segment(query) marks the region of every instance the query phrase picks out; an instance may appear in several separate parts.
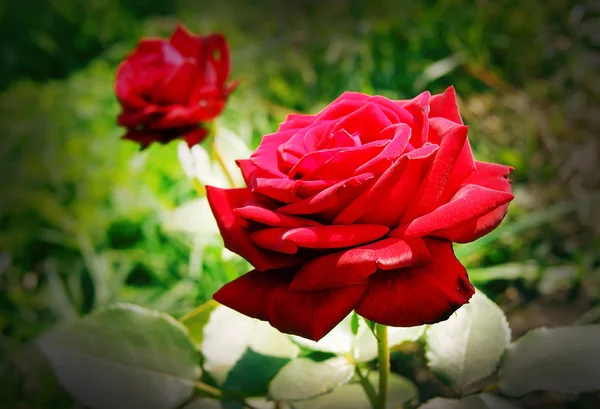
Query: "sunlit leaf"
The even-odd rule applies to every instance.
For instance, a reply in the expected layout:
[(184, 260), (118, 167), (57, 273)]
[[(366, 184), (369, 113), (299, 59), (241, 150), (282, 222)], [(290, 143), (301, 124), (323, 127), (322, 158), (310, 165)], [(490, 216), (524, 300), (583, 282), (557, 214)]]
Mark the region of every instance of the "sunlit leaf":
[(40, 340), (41, 349), (50, 361), (61, 385), (83, 404), (94, 409), (165, 409), (174, 408), (186, 401), (191, 395), (200, 372), (197, 353), (184, 327), (170, 316), (131, 305), (122, 304), (97, 311), (68, 327), (51, 333)]
[(201, 350), (205, 358), (204, 368), (221, 383), (225, 381), (227, 375), (248, 348), (260, 354), (283, 358), (295, 358), (299, 353), (299, 348), (291, 340), (289, 336), (281, 333), (274, 328), (267, 322), (250, 318), (224, 306), (219, 306), (211, 313), (208, 324), (204, 328), (204, 336), (201, 346)]
[[(294, 405), (296, 409), (373, 409), (363, 388), (359, 383), (354, 382), (343, 385), (324, 395), (309, 400), (296, 402)], [(414, 401), (418, 395), (417, 389), (415, 385), (407, 379), (391, 372), (389, 380), (389, 385), (386, 409), (396, 409), (408, 402)], [(368, 378), (377, 392), (378, 390), (378, 374), (374, 371)]]
[(316, 362), (307, 358), (298, 358), (292, 361), (284, 367), (280, 371), (271, 382), (269, 390), (269, 396), (275, 400), (284, 400), (289, 401), (309, 399), (326, 393), (348, 382), (352, 377), (354, 373), (354, 366), (346, 359), (342, 357), (336, 357), (320, 362)]
[(456, 389), (461, 390), (470, 384), (491, 374), (497, 367), (504, 351), (510, 340), (510, 330), (502, 310), (478, 290), (468, 303), (464, 305), (447, 320), (430, 326), (426, 334), (427, 348), (426, 355), (431, 369), (450, 381)]

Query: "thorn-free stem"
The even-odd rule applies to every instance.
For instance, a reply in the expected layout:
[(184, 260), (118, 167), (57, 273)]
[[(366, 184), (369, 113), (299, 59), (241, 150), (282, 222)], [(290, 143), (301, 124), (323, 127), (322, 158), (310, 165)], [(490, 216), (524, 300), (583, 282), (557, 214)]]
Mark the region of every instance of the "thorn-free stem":
[(388, 344), (388, 330), (386, 325), (376, 324), (376, 334), (378, 345), (379, 380), (379, 399), (377, 409), (385, 409), (387, 402), (389, 380), (390, 368), (390, 354)]

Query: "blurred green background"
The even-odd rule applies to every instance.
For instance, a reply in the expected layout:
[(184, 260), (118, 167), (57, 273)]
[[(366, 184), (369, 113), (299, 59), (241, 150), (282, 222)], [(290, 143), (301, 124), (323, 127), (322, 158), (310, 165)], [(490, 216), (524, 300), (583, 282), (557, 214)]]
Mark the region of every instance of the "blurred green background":
[(233, 54), (233, 77), (243, 80), (219, 122), (254, 146), (292, 111), (314, 113), (347, 89), (396, 98), (410, 98), (426, 89), (439, 93), (451, 84), (456, 87), (464, 120), (470, 127), (469, 137), (477, 159), (504, 163), (516, 167), (512, 177), (516, 198), (502, 227), (478, 242), (455, 247), (458, 257), (469, 267), (471, 279), (506, 310), (515, 337), (534, 326), (600, 322), (600, 245), (600, 176), (597, 172), (600, 86), (600, 7), (598, 2), (494, 0), (405, 1), (280, 1), (206, 0), (202, 1), (100, 0), (77, 2), (69, 0), (0, 0), (0, 30), (3, 43), (0, 53), (0, 155), (2, 198), (0, 205), (0, 393), (2, 406), (24, 408), (69, 408), (77, 406), (62, 392), (33, 342), (45, 331), (110, 302), (128, 301), (179, 316), (211, 297), (219, 286), (244, 271), (245, 263), (224, 258), (219, 242), (200, 250), (191, 235), (166, 229), (164, 224), (173, 210), (196, 196), (192, 182), (186, 178), (178, 161), (176, 143), (140, 151), (135, 144), (119, 140), (123, 132), (114, 123), (119, 108), (112, 89), (116, 66), (143, 36), (169, 36), (179, 20), (195, 33), (222, 32), (227, 36)]

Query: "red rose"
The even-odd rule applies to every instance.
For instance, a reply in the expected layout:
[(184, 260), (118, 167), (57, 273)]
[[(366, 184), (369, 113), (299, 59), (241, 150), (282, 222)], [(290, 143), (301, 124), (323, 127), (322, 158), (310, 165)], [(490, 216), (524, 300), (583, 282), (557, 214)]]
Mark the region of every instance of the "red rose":
[(375, 323), (402, 327), (433, 323), (446, 319), (475, 293), (465, 269), (454, 256), (451, 242), (469, 242), (487, 234), (501, 222), (513, 197), (508, 176), (512, 169), (503, 165), (474, 161), (457, 105), (453, 87), (441, 94), (432, 96), (428, 91), (409, 101), (393, 101), (383, 97), (346, 92), (317, 115), (289, 115), (276, 133), (264, 137), (261, 144), (248, 160), (237, 161), (248, 187), (237, 189), (207, 188), (208, 198), (227, 248), (246, 258), (255, 269), (221, 288), (214, 296), (217, 301), (249, 316), (268, 321), (279, 330), (315, 340), (324, 336), (352, 310)]
[(170, 39), (142, 39), (138, 46), (119, 66), (115, 86), (116, 93), (123, 109), (118, 118), (118, 124), (127, 128), (127, 133), (123, 138), (138, 142), (144, 147), (153, 142), (165, 143), (183, 136), (191, 147), (206, 137), (206, 131), (199, 124), (213, 119), (220, 114), (224, 107), (228, 96), (237, 84), (225, 85), (230, 69), (228, 45), (221, 34), (213, 34), (202, 37), (192, 35), (179, 24)]

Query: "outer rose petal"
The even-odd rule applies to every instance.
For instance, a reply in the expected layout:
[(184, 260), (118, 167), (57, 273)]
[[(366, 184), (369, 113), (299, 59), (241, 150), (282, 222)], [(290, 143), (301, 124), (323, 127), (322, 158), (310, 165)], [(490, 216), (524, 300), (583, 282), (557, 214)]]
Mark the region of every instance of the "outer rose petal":
[(427, 239), (426, 243), (432, 256), (431, 262), (423, 266), (379, 272), (371, 276), (367, 293), (356, 311), (360, 315), (379, 324), (402, 327), (414, 326), (438, 322), (446, 319), (461, 306), (467, 302), (474, 293), (474, 288), (469, 282), (466, 270), (455, 257), (452, 248), (452, 243), (444, 240)]
[(504, 205), (511, 201), (514, 197), (511, 193), (494, 190), (482, 186), (469, 184), (462, 187), (450, 202), (439, 207), (430, 213), (424, 215), (415, 219), (407, 224), (401, 226), (390, 233), (390, 235), (400, 237), (422, 237), (430, 235), (435, 235), (439, 231), (459, 228), (465, 224), (483, 216)]
[(216, 301), (250, 317), (269, 321), (274, 327), (283, 332), (300, 336), (317, 341), (329, 332), (359, 304), (366, 291), (368, 283), (366, 282), (360, 284), (317, 291), (306, 292), (290, 290), (289, 285), (295, 273), (295, 269), (284, 269), (261, 272), (254, 270), (225, 285), (213, 296)]
[(328, 288), (360, 283), (379, 269), (386, 270), (394, 269), (423, 264), (430, 260), (431, 256), (422, 239), (415, 239), (406, 241), (395, 238), (387, 238), (373, 243), (322, 256), (309, 261), (301, 267), (291, 284), (290, 289), (305, 291), (313, 291)]
[(182, 55), (186, 57), (190, 57), (199, 58), (201, 50), (200, 38), (190, 33), (183, 25), (178, 23), (175, 30), (172, 35), (169, 41)]
[(184, 138), (189, 148), (203, 141), (207, 135), (207, 130), (203, 128), (197, 128), (185, 134), (184, 133)]
[(266, 270), (284, 267), (296, 264), (300, 261), (297, 257), (269, 252), (259, 248), (253, 244), (246, 229), (241, 226), (232, 210), (241, 207), (252, 198), (251, 194), (247, 188), (231, 189), (221, 189), (210, 186), (206, 186), (207, 196), (208, 201), (217, 223), (225, 244), (225, 247), (243, 257), (259, 270)]
[(433, 95), (430, 102), (430, 107), (429, 118), (442, 117), (450, 120), (458, 124), (463, 124), (458, 108), (455, 90), (452, 85), (441, 94)]
[(288, 114), (284, 122), (280, 124), (278, 131), (281, 131), (293, 129), (297, 129), (305, 127), (312, 123), (314, 120), (315, 115), (298, 114), (292, 113), (294, 114)]
[[(485, 215), (454, 229), (438, 231), (434, 236), (445, 238), (455, 242), (464, 243), (473, 241), (485, 235), (495, 229), (501, 222), (505, 216), (508, 210), (508, 202)], [(511, 185), (508, 176), (512, 169), (507, 166), (497, 164), (482, 162), (476, 162), (477, 170), (464, 182), (483, 186), (494, 190), (511, 193)]]

